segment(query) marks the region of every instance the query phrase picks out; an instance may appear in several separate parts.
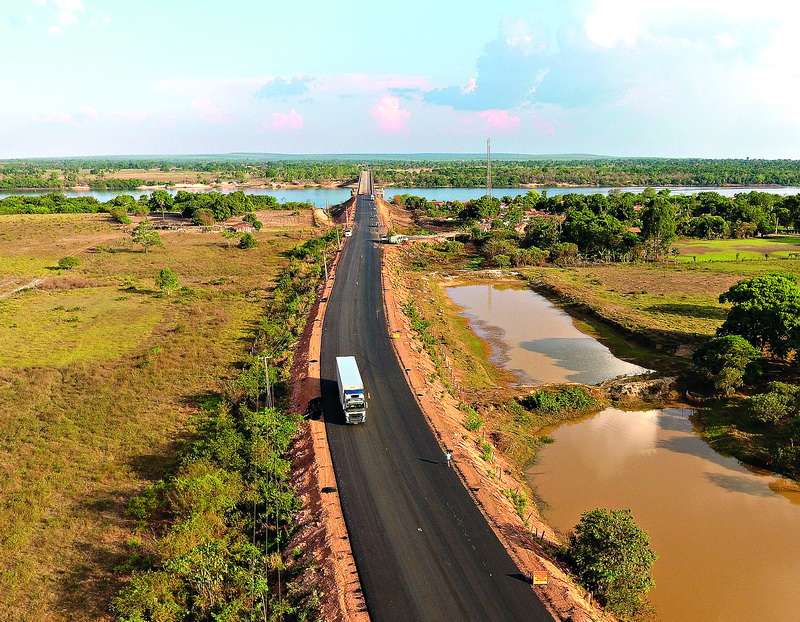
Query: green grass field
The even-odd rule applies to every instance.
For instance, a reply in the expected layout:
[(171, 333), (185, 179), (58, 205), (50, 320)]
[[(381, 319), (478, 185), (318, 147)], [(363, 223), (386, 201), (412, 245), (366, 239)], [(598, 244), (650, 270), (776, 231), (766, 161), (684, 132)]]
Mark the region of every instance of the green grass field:
[(786, 236), (772, 236), (765, 238), (713, 240), (681, 239), (675, 244), (675, 248), (679, 251), (678, 260), (683, 263), (766, 260), (785, 258), (800, 257), (800, 236)]
[[(142, 253), (127, 241), (127, 232), (100, 215), (56, 215), (52, 216), (5, 216), (0, 221), (0, 295), (15, 283), (41, 277), (41, 286), (0, 299), (0, 468), (0, 620), (30, 621), (111, 619), (108, 604), (121, 585), (115, 568), (127, 560), (134, 524), (124, 510), (128, 499), (171, 467), (177, 446), (204, 396), (220, 391), (248, 346), (275, 274), (287, 261), (280, 253), (313, 234), (309, 228), (271, 228), (258, 233), (259, 247), (246, 251), (228, 246), (220, 234), (163, 233), (164, 248)], [(153, 283), (159, 268), (173, 267), (186, 289), (161, 297)], [(54, 269), (59, 256), (79, 256), (81, 266), (68, 272)]]

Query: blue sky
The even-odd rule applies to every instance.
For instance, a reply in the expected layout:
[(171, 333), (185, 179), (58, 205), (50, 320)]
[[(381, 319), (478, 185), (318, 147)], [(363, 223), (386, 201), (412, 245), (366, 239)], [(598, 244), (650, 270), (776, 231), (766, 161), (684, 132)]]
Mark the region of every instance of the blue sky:
[(237, 151), (309, 153), (380, 152), (476, 152), (490, 135), (497, 151), (532, 153), (590, 153), (633, 156), (800, 157), (800, 36), (796, 35), (800, 6), (788, 0), (539, 0), (359, 2), (351, 0), (298, 2), (181, 0), (4, 0), (0, 23), (0, 157), (107, 154), (218, 153)]

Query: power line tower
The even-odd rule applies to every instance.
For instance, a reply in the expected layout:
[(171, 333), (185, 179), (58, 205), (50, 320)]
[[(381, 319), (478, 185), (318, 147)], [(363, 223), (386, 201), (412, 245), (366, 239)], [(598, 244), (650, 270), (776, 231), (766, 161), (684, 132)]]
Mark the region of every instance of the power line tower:
[(487, 160), (487, 169), (486, 188), (486, 192), (489, 197), (492, 197), (492, 185), (491, 162), (491, 145), (490, 138), (487, 138), (486, 146)]

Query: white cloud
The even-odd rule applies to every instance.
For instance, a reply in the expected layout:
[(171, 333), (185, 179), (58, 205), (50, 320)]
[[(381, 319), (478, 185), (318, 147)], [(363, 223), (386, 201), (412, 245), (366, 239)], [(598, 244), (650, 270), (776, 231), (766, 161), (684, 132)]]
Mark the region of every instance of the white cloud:
[(48, 28), (48, 32), (52, 34), (58, 34), (63, 32), (65, 28), (77, 24), (81, 14), (86, 10), (82, 0), (32, 0), (35, 6), (52, 9), (54, 22)]

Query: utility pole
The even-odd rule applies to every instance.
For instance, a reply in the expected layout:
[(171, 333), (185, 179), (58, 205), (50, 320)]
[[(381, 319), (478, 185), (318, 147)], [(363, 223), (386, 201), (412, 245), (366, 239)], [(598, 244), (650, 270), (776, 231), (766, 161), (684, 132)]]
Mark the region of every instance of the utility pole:
[(491, 145), (490, 138), (487, 138), (486, 146), (487, 154), (487, 174), (486, 185), (487, 195), (492, 198), (492, 185), (491, 162)]

